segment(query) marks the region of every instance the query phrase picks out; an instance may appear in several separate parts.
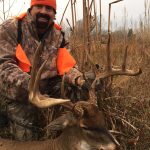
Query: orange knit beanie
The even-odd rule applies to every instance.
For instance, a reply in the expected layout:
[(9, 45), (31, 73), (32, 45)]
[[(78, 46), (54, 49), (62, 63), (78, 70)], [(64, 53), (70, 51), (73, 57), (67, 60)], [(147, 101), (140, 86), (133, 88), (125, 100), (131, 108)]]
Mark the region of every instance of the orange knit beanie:
[(38, 4), (47, 5), (53, 7), (56, 12), (56, 0), (31, 0), (31, 2), (30, 6), (37, 5)]

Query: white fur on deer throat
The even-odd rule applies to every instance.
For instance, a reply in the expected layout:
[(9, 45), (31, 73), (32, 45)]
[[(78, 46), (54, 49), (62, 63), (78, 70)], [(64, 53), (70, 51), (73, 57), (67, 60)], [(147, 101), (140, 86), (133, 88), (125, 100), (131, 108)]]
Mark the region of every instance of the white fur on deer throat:
[(64, 127), (65, 125), (65, 128), (68, 124), (69, 122), (70, 121), (66, 120), (65, 121), (63, 124)]
[(84, 140), (80, 141), (77, 145), (77, 149), (82, 150), (91, 150), (90, 147), (90, 145), (85, 141)]

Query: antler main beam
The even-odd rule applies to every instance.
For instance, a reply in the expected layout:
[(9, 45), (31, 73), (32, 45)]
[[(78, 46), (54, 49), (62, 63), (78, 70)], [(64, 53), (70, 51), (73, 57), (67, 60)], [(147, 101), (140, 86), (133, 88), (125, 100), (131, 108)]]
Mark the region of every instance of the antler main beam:
[(47, 108), (55, 105), (60, 104), (71, 101), (67, 99), (57, 99), (48, 97), (48, 95), (42, 95), (39, 91), (39, 84), (42, 72), (44, 67), (47, 62), (47, 60), (45, 60), (43, 64), (41, 66), (39, 70), (38, 69), (38, 64), (37, 64), (39, 56), (40, 56), (40, 53), (43, 47), (43, 43), (41, 42), (40, 42), (36, 50), (33, 60), (33, 64), (31, 72), (31, 78), (29, 82), (29, 88), (28, 86), (29, 96), (29, 101), (36, 106), (40, 108)]

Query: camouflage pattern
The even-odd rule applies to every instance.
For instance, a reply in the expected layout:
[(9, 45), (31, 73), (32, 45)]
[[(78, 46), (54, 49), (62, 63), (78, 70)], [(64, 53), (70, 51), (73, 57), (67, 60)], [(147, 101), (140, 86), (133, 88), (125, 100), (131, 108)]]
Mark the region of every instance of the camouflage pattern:
[[(10, 122), (12, 134), (16, 135), (14, 131), (18, 130), (17, 131), (19, 139), (27, 140), (29, 139), (24, 137), (34, 137), (32, 136), (25, 136), (23, 135), (31, 132), (26, 129), (27, 128), (23, 128), (24, 130), (20, 136), (19, 126), (15, 127), (13, 126), (19, 125), (16, 121), (18, 117), (19, 122), (27, 122), (27, 124), (35, 125), (40, 128), (45, 126), (57, 116), (54, 113), (56, 109), (54, 107), (44, 110), (39, 110), (32, 105), (28, 101), (28, 85), (30, 78), (30, 74), (22, 71), (17, 65), (17, 60), (15, 55), (17, 44), (17, 28), (18, 20), (15, 18), (6, 21), (0, 25), (0, 84), (0, 105), (4, 107), (0, 109), (5, 108), (9, 118), (12, 121)], [(47, 89), (46, 85), (48, 84), (49, 79), (54, 77), (58, 75), (56, 64), (57, 53), (60, 46), (63, 38), (61, 32), (54, 27), (51, 27), (49, 31), (45, 34), (42, 40), (44, 47), (40, 54), (40, 58), (37, 62), (39, 66), (48, 58), (49, 58), (41, 77), (41, 89)], [(32, 65), (33, 60), (33, 56), (38, 45), (40, 41), (37, 34), (35, 25), (32, 17), (28, 11), (26, 18), (25, 16), (22, 21), (22, 41), (21, 45)], [(66, 76), (66, 80), (71, 84), (75, 84), (75, 78), (82, 75), (75, 67), (68, 72)], [(23, 139), (19, 137), (23, 136)], [(57, 115), (59, 114), (57, 110)], [(37, 124), (40, 122), (40, 125)]]

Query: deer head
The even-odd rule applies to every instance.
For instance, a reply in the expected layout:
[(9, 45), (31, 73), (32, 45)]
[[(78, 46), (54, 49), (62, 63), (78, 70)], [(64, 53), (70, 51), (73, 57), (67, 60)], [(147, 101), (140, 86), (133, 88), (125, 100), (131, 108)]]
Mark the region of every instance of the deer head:
[[(58, 141), (65, 144), (62, 146), (65, 147), (64, 149), (69, 150), (75, 150), (73, 149), (82, 150), (94, 150), (92, 149), (99, 150), (115, 150), (115, 148), (120, 145), (119, 144), (106, 128), (105, 125), (103, 114), (99, 110), (94, 104), (90, 104), (87, 102), (80, 102), (76, 105), (81, 106), (82, 104), (85, 110), (82, 116), (77, 114), (76, 112), (69, 112), (51, 122), (47, 127), (50, 131), (53, 131), (62, 130), (63, 132), (59, 138), (58, 136), (57, 143)], [(66, 148), (65, 146), (66, 141), (67, 143)]]

